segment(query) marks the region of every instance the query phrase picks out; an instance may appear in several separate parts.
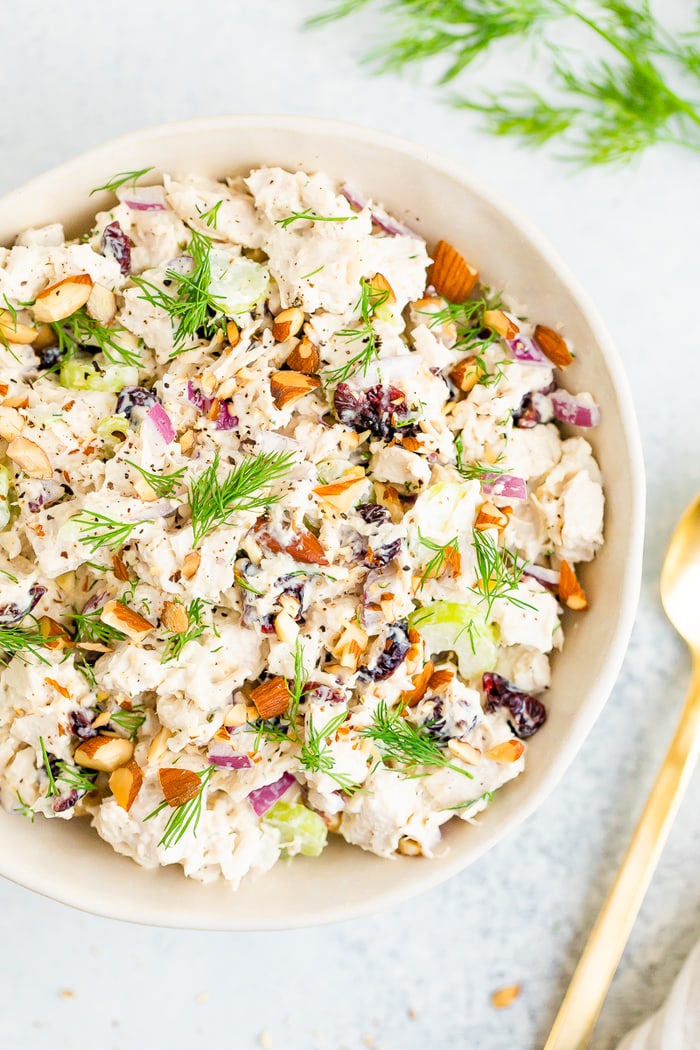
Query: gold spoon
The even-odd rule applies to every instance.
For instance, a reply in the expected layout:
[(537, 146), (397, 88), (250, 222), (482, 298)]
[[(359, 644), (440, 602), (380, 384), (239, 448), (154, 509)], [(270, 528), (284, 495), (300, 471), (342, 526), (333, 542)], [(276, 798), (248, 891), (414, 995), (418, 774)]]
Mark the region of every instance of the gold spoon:
[(690, 647), (693, 663), (691, 685), (675, 734), (616, 879), (591, 933), (543, 1050), (583, 1050), (587, 1047), (599, 1014), (694, 768), (700, 751), (700, 495), (684, 513), (672, 536), (661, 574), (661, 600), (668, 618)]

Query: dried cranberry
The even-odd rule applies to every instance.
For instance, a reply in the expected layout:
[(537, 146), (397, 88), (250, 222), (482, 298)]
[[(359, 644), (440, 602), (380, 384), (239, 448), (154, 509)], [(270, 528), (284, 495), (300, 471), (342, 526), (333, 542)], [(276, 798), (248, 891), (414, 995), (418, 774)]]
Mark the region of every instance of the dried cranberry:
[(266, 614), (260, 618), (259, 623), (261, 633), (265, 635), (271, 635), (275, 633), (274, 618), (273, 614)]
[(359, 676), (362, 681), (379, 681), (388, 678), (400, 665), (404, 661), (410, 647), (408, 636), (408, 626), (406, 621), (398, 621), (389, 627), (386, 638), (384, 649), (378, 658), (373, 668), (364, 667), (360, 668)]
[(483, 674), (482, 685), (487, 697), (486, 711), (491, 712), (501, 707), (506, 707), (511, 716), (509, 720), (516, 735), (523, 739), (530, 737), (539, 730), (546, 720), (547, 716), (546, 708), (542, 702), (514, 686), (507, 680), (494, 672), (488, 672)]
[(305, 699), (312, 699), (320, 703), (346, 703), (346, 698), (341, 689), (315, 682), (308, 682), (304, 691), (304, 695)]
[(130, 386), (122, 388), (117, 397), (117, 402), (115, 408), (115, 413), (123, 415), (130, 419), (135, 409), (142, 408), (149, 409), (159, 402), (158, 398), (152, 391), (140, 386)]
[(427, 734), (439, 743), (444, 744), (450, 739), (450, 735), (447, 731), (446, 721), (443, 710), (443, 701), (439, 699), (434, 701), (432, 712), (423, 724), (423, 727)]
[(519, 407), (513, 414), (513, 422), (515, 427), (522, 428), (532, 428), (541, 422), (541, 417), (539, 412), (534, 403), (534, 398), (532, 393), (528, 393), (523, 398)]
[(378, 504), (363, 504), (355, 508), (366, 523), (379, 526), (387, 523), (391, 520), (389, 512), (386, 508)]
[(399, 538), (375, 549), (370, 546), (365, 557), (365, 565), (369, 567), (384, 567), (400, 555), (402, 548), (402, 540)]
[(418, 432), (415, 423), (404, 423), (409, 414), (408, 404), (402, 391), (395, 387), (377, 385), (355, 395), (346, 383), (340, 383), (336, 389), (334, 396), (335, 411), (340, 421), (358, 432), (368, 430), (376, 437), (386, 440), (393, 438), (398, 429), (403, 436), (411, 436)]
[(61, 813), (75, 806), (80, 797), (79, 792), (73, 788), (66, 794), (54, 799), (52, 804), (52, 808), (55, 813)]
[(119, 265), (122, 274), (127, 275), (131, 273), (131, 242), (120, 226), (119, 222), (115, 221), (105, 227), (101, 240), (101, 253), (106, 256), (112, 256)]
[(97, 735), (97, 731), (92, 726), (90, 720), (82, 710), (77, 709), (69, 713), (69, 723), (72, 734), (83, 740), (89, 739)]
[(40, 369), (52, 369), (57, 365), (63, 356), (63, 352), (59, 345), (55, 344), (35, 351), (38, 361)]
[(20, 606), (13, 602), (0, 606), (0, 624), (5, 626), (15, 624), (19, 622), (32, 611), (40, 599), (46, 592), (46, 587), (38, 584), (33, 584), (29, 589), (27, 599), (24, 605)]

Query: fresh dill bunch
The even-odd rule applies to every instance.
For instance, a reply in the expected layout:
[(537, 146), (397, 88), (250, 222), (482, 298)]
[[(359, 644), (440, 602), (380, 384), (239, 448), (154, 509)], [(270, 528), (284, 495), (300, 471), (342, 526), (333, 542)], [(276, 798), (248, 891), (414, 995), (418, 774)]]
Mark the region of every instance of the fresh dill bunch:
[(58, 322), (48, 322), (56, 337), (61, 355), (71, 359), (81, 350), (97, 347), (107, 360), (113, 364), (140, 366), (143, 361), (140, 352), (129, 347), (122, 346), (119, 341), (119, 333), (125, 333), (125, 329), (106, 326), (88, 315), (86, 308), (82, 307), (67, 318)]
[(137, 470), (159, 498), (168, 498), (172, 497), (182, 483), (186, 473), (186, 467), (182, 467), (169, 474), (160, 474), (149, 471), (130, 460), (126, 458), (125, 462)]
[[(700, 11), (696, 8), (687, 32), (674, 35), (652, 12), (649, 0), (591, 0), (586, 5), (567, 0), (343, 0), (310, 22), (318, 25), (372, 7), (376, 23), (383, 21), (386, 31), (366, 57), (378, 72), (396, 72), (442, 59), (442, 71), (437, 81), (452, 105), (479, 114), (488, 132), (518, 137), (525, 145), (536, 146), (556, 141), (559, 155), (581, 164), (623, 163), (656, 143), (671, 143), (697, 151), (700, 147), (700, 50), (698, 46)], [(488, 92), (452, 90), (472, 63), (486, 55), (497, 54), (502, 41), (531, 45), (530, 60), (548, 87), (542, 91), (528, 84), (505, 80)], [(569, 45), (571, 27), (579, 30), (576, 45)]]
[(363, 375), (367, 373), (368, 368), (378, 357), (380, 346), (380, 340), (374, 329), (373, 320), (378, 309), (388, 301), (391, 295), (390, 290), (373, 286), (369, 280), (362, 278), (361, 283), (361, 294), (353, 310), (360, 313), (360, 322), (356, 328), (340, 330), (335, 334), (351, 343), (361, 341), (363, 347), (341, 367), (322, 373), (325, 384), (336, 385), (343, 382), (361, 370)]
[(277, 494), (270, 492), (270, 487), (288, 473), (294, 462), (294, 454), (285, 452), (261, 453), (248, 457), (231, 469), (222, 482), (218, 477), (220, 458), (218, 449), (212, 464), (198, 477), (190, 483), (188, 496), (193, 532), (194, 547), (210, 532), (220, 526), (231, 523), (237, 513), (248, 511), (262, 513), (281, 498)]
[(138, 179), (154, 169), (152, 165), (145, 168), (137, 170), (117, 173), (113, 176), (104, 184), (91, 190), (89, 196), (91, 196), (99, 192), (104, 191), (115, 193), (117, 189), (128, 184), (135, 188)]
[(42, 631), (37, 621), (32, 617), (32, 626), (28, 627), (20, 626), (0, 626), (0, 666), (3, 666), (16, 655), (24, 661), (29, 653), (42, 664), (50, 663), (40, 651), (52, 640), (52, 636), (46, 636)]
[(504, 469), (495, 464), (485, 464), (477, 461), (469, 463), (464, 461), (463, 440), (461, 433), (456, 435), (454, 441), (456, 453), (456, 468), (458, 472), (464, 480), (490, 481), (504, 473)]
[(423, 536), (418, 528), (418, 537), (421, 544), (435, 553), (426, 565), (419, 584), (418, 591), (422, 590), (426, 582), (431, 579), (438, 579), (446, 568), (458, 569), (460, 565), (459, 544), (458, 536), (456, 535), (446, 543), (441, 545), (430, 539)]
[(191, 339), (211, 338), (222, 323), (224, 312), (224, 304), (210, 292), (212, 239), (192, 228), (187, 250), (192, 259), (192, 270), (185, 274), (172, 269), (166, 271), (165, 279), (175, 285), (174, 294), (141, 277), (132, 277), (132, 281), (142, 292), (140, 297), (151, 305), (164, 311), (169, 317), (173, 326), (173, 341), (174, 349), (170, 356), (172, 358), (192, 348)]
[[(216, 765), (211, 765), (195, 774), (201, 779), (201, 786), (197, 795), (193, 798), (179, 806), (173, 808), (157, 846), (163, 845), (166, 849), (178, 843), (191, 828), (195, 837), (201, 817), (206, 786), (216, 769)], [(169, 805), (166, 799), (161, 804), (143, 819), (147, 821), (158, 814)]]
[(77, 641), (83, 641), (102, 644), (108, 646), (125, 639), (125, 635), (117, 629), (103, 622), (100, 618), (102, 610), (98, 609), (85, 613), (80, 613), (73, 607), (70, 614), (65, 617), (72, 621)]
[[(189, 624), (186, 631), (179, 633), (169, 632), (166, 639), (166, 644), (161, 659), (161, 665), (170, 661), (179, 659), (185, 646), (190, 642), (202, 636), (208, 627), (203, 618), (203, 613), (208, 603), (200, 598), (196, 598), (187, 606), (187, 612)], [(214, 627), (214, 632), (218, 633)]]
[(361, 732), (362, 736), (373, 741), (382, 755), (383, 762), (396, 763), (407, 775), (418, 776), (425, 775), (417, 771), (421, 766), (449, 768), (473, 780), (472, 774), (452, 763), (431, 735), (429, 726), (415, 726), (404, 717), (404, 708), (400, 706), (391, 710), (383, 699), (374, 711), (372, 723)]
[(142, 705), (136, 705), (130, 709), (120, 708), (114, 712), (110, 713), (110, 721), (126, 732), (131, 740), (135, 740), (139, 730), (146, 720), (146, 716)]
[(504, 548), (499, 548), (491, 532), (472, 529), (473, 545), (476, 557), (476, 586), (468, 588), (486, 607), (486, 618), (490, 615), (495, 601), (499, 598), (504, 598), (517, 607), (532, 609), (532, 605), (517, 596), (517, 590), (522, 577), (526, 562), (519, 559), (517, 553)]
[(85, 510), (71, 519), (80, 526), (80, 541), (91, 549), (92, 554), (103, 547), (114, 551), (119, 549), (127, 542), (133, 531), (137, 526), (144, 523), (143, 521), (127, 522), (119, 522), (96, 511)]
[(322, 216), (313, 211), (313, 209), (308, 208), (300, 212), (293, 211), (286, 217), (281, 219), (275, 220), (275, 224), (281, 226), (284, 230), (293, 223), (299, 220), (305, 220), (311, 222), (342, 222), (351, 221), (357, 219), (357, 215), (329, 216)]

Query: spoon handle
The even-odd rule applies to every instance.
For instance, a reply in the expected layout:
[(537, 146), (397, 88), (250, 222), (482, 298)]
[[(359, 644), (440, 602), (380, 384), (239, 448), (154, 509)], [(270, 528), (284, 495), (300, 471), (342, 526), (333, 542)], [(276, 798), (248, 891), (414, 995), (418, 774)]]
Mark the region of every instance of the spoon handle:
[(583, 1050), (587, 1047), (599, 1014), (672, 825), (700, 751), (700, 654), (695, 654), (692, 682), (678, 726), (616, 879), (593, 928), (543, 1050)]

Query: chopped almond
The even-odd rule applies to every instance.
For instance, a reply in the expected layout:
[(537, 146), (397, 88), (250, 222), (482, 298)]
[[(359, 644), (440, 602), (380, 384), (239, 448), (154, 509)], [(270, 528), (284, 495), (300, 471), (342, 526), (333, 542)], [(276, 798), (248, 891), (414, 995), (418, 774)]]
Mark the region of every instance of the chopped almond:
[(290, 695), (286, 680), (279, 675), (262, 683), (251, 691), (250, 697), (260, 717), (264, 719), (276, 717), (284, 713), (289, 705), (290, 701)]
[(179, 602), (166, 601), (163, 606), (161, 618), (164, 627), (169, 631), (176, 634), (183, 634), (188, 630), (189, 624), (189, 618), (187, 610), (183, 604)]
[(279, 371), (272, 374), (270, 382), (270, 388), (273, 400), (277, 408), (282, 409), (287, 405), (295, 402), (320, 386), (320, 379), (314, 376), (292, 371)]
[(495, 332), (503, 338), (508, 339), (513, 339), (520, 331), (519, 326), (509, 318), (500, 310), (486, 310), (483, 315), (483, 322), (485, 326)]
[(588, 601), (584, 590), (580, 584), (573, 569), (566, 560), (562, 560), (560, 568), (559, 593), (559, 597), (565, 605), (573, 610), (580, 611), (584, 610), (588, 608)]
[(274, 627), (276, 635), (279, 639), (287, 644), (291, 645), (295, 644), (299, 634), (299, 626), (291, 615), (283, 609), (274, 617)]
[(450, 243), (440, 239), (433, 252), (433, 262), (428, 274), (428, 279), (438, 293), (450, 302), (455, 303), (461, 303), (467, 300), (477, 283), (479, 278), (478, 271), (472, 268), (458, 251)]
[(312, 375), (318, 373), (320, 366), (320, 355), (318, 347), (306, 336), (297, 343), (290, 353), (285, 363), (289, 369), (307, 375)]
[(7, 408), (0, 405), (0, 436), (9, 442), (11, 442), (20, 435), (26, 424), (25, 419), (16, 408)]
[(368, 283), (372, 289), (378, 296), (382, 296), (386, 293), (388, 293), (383, 301), (393, 306), (396, 302), (396, 297), (393, 288), (385, 276), (378, 272), (371, 279)]
[(406, 835), (400, 837), (397, 848), (397, 852), (404, 856), (422, 856), (422, 847), (418, 841)]
[(71, 694), (66, 688), (54, 679), (49, 677), (45, 677), (44, 682), (50, 686), (58, 692), (62, 696), (67, 699), (70, 699)]
[(515, 762), (521, 757), (525, 750), (525, 745), (521, 740), (511, 739), (490, 748), (485, 754), (486, 758), (496, 762), (506, 764)]
[(240, 339), (240, 332), (238, 327), (233, 320), (228, 320), (226, 327), (226, 335), (230, 348), (234, 348), (238, 343)]
[(500, 534), (504, 531), (508, 524), (512, 511), (512, 507), (497, 508), (494, 504), (489, 501), (484, 501), (474, 522), (474, 528), (479, 531), (488, 531), (489, 529), (496, 528)]
[(38, 621), (40, 631), (43, 637), (51, 640), (46, 642), (46, 647), (53, 650), (70, 648), (74, 645), (70, 636), (63, 625), (50, 617), (46, 616), (41, 616)]
[(86, 311), (89, 317), (97, 321), (101, 324), (106, 325), (112, 322), (117, 312), (117, 301), (114, 292), (102, 285), (98, 284), (94, 284), (86, 304)]
[(339, 481), (326, 485), (316, 487), (313, 491), (323, 501), (341, 512), (346, 512), (357, 502), (366, 487), (366, 477), (364, 471), (361, 467), (356, 467), (347, 472)]
[(573, 357), (564, 339), (555, 330), (543, 325), (537, 325), (534, 331), (534, 337), (535, 341), (544, 354), (556, 367), (563, 368), (572, 363)]
[(170, 807), (175, 808), (185, 804), (198, 796), (202, 787), (201, 778), (194, 772), (187, 769), (175, 767), (159, 768), (159, 778), (164, 797)]
[(123, 560), (120, 555), (116, 553), (112, 555), (113, 572), (117, 580), (124, 582), (128, 582), (130, 577), (128, 570)]
[(504, 1008), (510, 1006), (515, 999), (520, 995), (522, 988), (520, 984), (500, 988), (491, 995), (491, 1005), (498, 1009)]
[(355, 671), (359, 665), (362, 653), (366, 650), (369, 643), (369, 638), (366, 632), (353, 620), (345, 623), (337, 640), (330, 650), (333, 656), (337, 658), (340, 666)]
[(201, 561), (201, 554), (195, 550), (186, 554), (183, 560), (182, 575), (187, 579), (193, 578), (196, 574), (199, 568)]
[(128, 812), (137, 796), (143, 783), (143, 775), (141, 769), (133, 759), (127, 763), (113, 771), (109, 779), (109, 786), (112, 793), (119, 806)]
[(164, 726), (159, 729), (150, 742), (147, 757), (147, 764), (155, 764), (165, 753), (167, 749), (167, 743), (172, 734), (170, 730)]
[(304, 313), (299, 307), (292, 307), (281, 311), (275, 318), (272, 327), (272, 332), (274, 339), (278, 342), (282, 342), (291, 336), (295, 336), (300, 330), (304, 322)]
[(18, 393), (7, 395), (2, 402), (2, 407), (9, 408), (22, 409), (28, 407), (29, 403), (29, 398), (27, 392), (18, 392)]
[(141, 642), (153, 629), (153, 625), (141, 615), (119, 601), (111, 600), (103, 607), (100, 617), (102, 622), (122, 632), (132, 641)]
[(429, 682), (434, 672), (434, 666), (433, 662), (429, 660), (425, 665), (421, 672), (412, 677), (412, 681), (413, 689), (409, 692), (403, 693), (403, 701), (406, 706), (412, 707), (418, 704), (423, 698), (427, 690)]
[(26, 345), (33, 343), (39, 334), (37, 328), (19, 323), (10, 311), (4, 310), (0, 310), (0, 342), (8, 342), (12, 344)]
[(39, 445), (32, 441), (21, 436), (16, 436), (9, 444), (5, 454), (30, 477), (40, 479), (49, 479), (52, 475), (52, 467), (47, 455)]
[(268, 533), (263, 524), (257, 531), (258, 540), (266, 549), (274, 553), (284, 552), (290, 555), (294, 560), (306, 564), (329, 565), (322, 546), (316, 537), (310, 532), (303, 529), (290, 543), (283, 545)]
[(67, 277), (47, 288), (38, 295), (33, 306), (34, 317), (37, 321), (50, 323), (60, 321), (70, 316), (87, 303), (92, 291), (93, 285), (92, 280), (88, 274), (83, 273)]
[(481, 751), (466, 740), (453, 739), (448, 740), (448, 749), (452, 755), (469, 765), (477, 765), (481, 761), (482, 755)]
[(404, 514), (404, 508), (399, 497), (398, 491), (394, 486), (375, 481), (374, 484), (376, 502), (388, 510), (393, 523), (397, 524), (402, 521)]
[(464, 392), (470, 392), (487, 373), (483, 363), (476, 358), (466, 358), (458, 363), (449, 373), (450, 378), (458, 388)]
[(134, 742), (119, 737), (105, 736), (98, 735), (82, 742), (74, 753), (74, 761), (85, 768), (103, 772), (112, 772), (132, 759), (134, 748)]
[(431, 677), (428, 683), (428, 690), (432, 693), (441, 693), (445, 691), (454, 677), (454, 672), (446, 669), (442, 669), (434, 672)]

